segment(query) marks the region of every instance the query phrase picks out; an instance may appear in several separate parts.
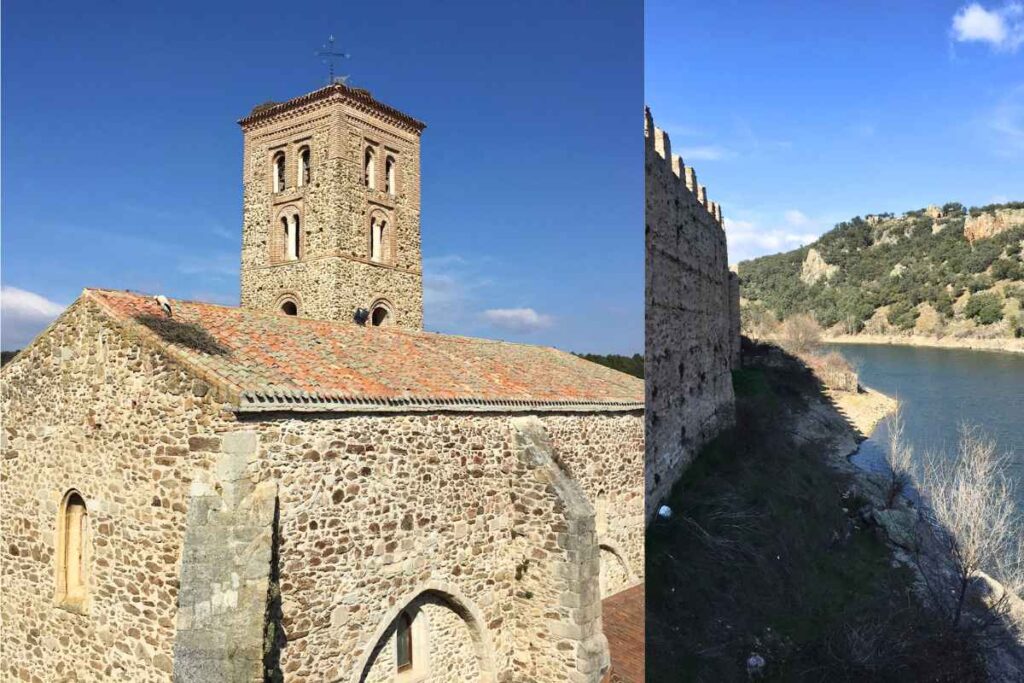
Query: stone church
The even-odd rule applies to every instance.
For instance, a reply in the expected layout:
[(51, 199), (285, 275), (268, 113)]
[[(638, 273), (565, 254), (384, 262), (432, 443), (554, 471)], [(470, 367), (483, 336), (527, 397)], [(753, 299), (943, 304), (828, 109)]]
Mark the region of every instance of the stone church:
[(90, 288), (2, 371), (2, 615), (4, 681), (82, 681), (595, 682), (615, 677), (613, 625), (602, 619), (617, 598), (643, 611), (644, 453), (644, 382), (551, 348), (423, 332), (419, 144), (425, 125), (359, 89), (336, 83), (287, 102), (261, 104), (239, 122), (244, 136), (241, 308)]

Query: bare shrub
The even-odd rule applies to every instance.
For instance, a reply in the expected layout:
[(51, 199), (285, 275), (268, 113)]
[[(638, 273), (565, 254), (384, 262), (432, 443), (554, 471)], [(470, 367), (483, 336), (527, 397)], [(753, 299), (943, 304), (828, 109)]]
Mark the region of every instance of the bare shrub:
[(998, 451), (995, 442), (985, 437), (977, 428), (963, 425), (956, 458), (931, 453), (925, 459), (921, 477), (923, 493), (930, 509), (930, 529), (945, 562), (941, 568), (919, 563), (936, 605), (945, 612), (953, 629), (999, 624), (1005, 626), (1004, 619), (965, 619), (966, 600), (972, 584), (990, 573), (1004, 590), (982, 604), (990, 617), (1007, 617), (1019, 603), (1019, 596), (1024, 588), (1024, 537), (1021, 517), (1015, 503), (1013, 482), (1008, 475), (1009, 459)]
[(780, 324), (773, 313), (764, 304), (755, 301), (743, 305), (741, 309), (741, 329), (746, 336), (756, 339), (764, 339), (775, 333)]
[(902, 404), (897, 402), (896, 410), (886, 418), (888, 437), (888, 460), (890, 475), (890, 483), (887, 498), (887, 507), (892, 507), (898, 497), (906, 491), (913, 478), (914, 460), (914, 448), (906, 441)]
[(805, 314), (797, 314), (791, 316), (784, 321), (779, 330), (779, 341), (786, 350), (798, 355), (806, 354), (815, 351), (821, 344), (822, 330), (820, 326), (812, 316)]
[(804, 359), (827, 388), (833, 390), (855, 392), (859, 389), (859, 381), (857, 373), (852, 364), (839, 352), (832, 351), (825, 354), (809, 356)]

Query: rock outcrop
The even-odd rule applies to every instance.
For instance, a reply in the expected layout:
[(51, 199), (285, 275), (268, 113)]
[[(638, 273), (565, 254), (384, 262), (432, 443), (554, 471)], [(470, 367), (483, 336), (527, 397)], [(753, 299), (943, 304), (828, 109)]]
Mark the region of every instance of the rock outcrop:
[(838, 266), (828, 264), (816, 249), (810, 248), (802, 266), (800, 278), (806, 285), (813, 285), (824, 278), (826, 282), (834, 276), (839, 270)]
[(1014, 227), (1024, 224), (1024, 209), (997, 209), (992, 212), (988, 212), (966, 218), (964, 229), (964, 236), (970, 242), (982, 239), (990, 238)]

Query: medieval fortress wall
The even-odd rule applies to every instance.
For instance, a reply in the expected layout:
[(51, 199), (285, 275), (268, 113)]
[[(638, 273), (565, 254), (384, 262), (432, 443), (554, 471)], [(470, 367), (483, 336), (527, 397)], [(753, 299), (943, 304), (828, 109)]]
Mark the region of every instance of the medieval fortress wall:
[(721, 210), (717, 203), (708, 200), (706, 188), (698, 183), (694, 169), (672, 154), (668, 134), (655, 127), (650, 111), (645, 109), (646, 253), (645, 284), (646, 312), (645, 326), (646, 424), (646, 514), (650, 519), (699, 449), (734, 419), (734, 396), (730, 371), (739, 364), (739, 291), (737, 277), (729, 271), (726, 242)]
[[(601, 618), (601, 598), (643, 580), (643, 420), (641, 412), (578, 414), (444, 413), (240, 416), (224, 408), (227, 398), (167, 354), (113, 324), (88, 300), (80, 300), (3, 371), (4, 511), (2, 518), (4, 585), (5, 680), (260, 681), (266, 666), (283, 681), (598, 681), (609, 661)], [(66, 605), (53, 592), (62, 498), (70, 488), (80, 492), (88, 507), (87, 602)], [(402, 611), (415, 615), (415, 670), (396, 679), (394, 623)]]

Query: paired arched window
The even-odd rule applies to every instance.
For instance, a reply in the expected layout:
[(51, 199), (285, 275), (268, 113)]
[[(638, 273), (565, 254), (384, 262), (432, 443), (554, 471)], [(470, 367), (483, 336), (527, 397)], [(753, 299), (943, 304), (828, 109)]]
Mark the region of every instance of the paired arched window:
[(396, 193), (396, 162), (394, 156), (389, 156), (386, 158), (385, 167), (386, 191), (390, 196), (394, 196)]
[(280, 152), (273, 156), (273, 191), (279, 193), (285, 189), (285, 152)]
[(65, 496), (59, 509), (57, 555), (57, 601), (66, 606), (83, 607), (87, 596), (87, 573), (89, 537), (88, 513), (84, 499), (77, 491), (71, 490)]
[(367, 148), (365, 152), (364, 161), (364, 181), (366, 186), (370, 189), (376, 189), (375, 154), (373, 148)]
[(311, 180), (311, 159), (309, 147), (302, 147), (299, 152), (298, 171), (298, 184), (300, 187), (308, 184)]
[(379, 263), (385, 262), (387, 255), (387, 243), (389, 226), (387, 220), (379, 216), (371, 217), (370, 232), (370, 257), (371, 261)]

